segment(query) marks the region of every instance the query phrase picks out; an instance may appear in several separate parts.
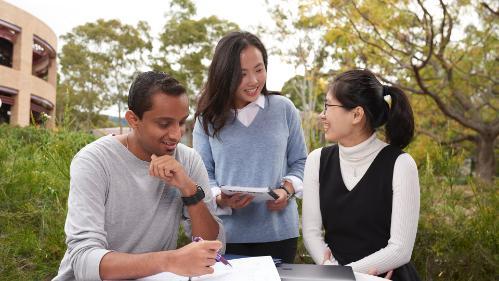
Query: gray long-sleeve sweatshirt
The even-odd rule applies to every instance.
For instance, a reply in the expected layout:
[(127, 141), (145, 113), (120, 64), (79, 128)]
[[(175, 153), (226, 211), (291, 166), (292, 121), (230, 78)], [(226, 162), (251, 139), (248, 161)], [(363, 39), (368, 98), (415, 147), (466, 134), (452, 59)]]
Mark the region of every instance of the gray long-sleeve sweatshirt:
[[(99, 265), (103, 256), (110, 251), (133, 253), (142, 253), (176, 249), (179, 226), (184, 219), (184, 228), (189, 236), (191, 227), (187, 209), (182, 202), (179, 190), (166, 184), (158, 178), (150, 176), (148, 172), (149, 163), (138, 159), (113, 136), (105, 136), (88, 145), (78, 152), (71, 163), (70, 174), (70, 188), (68, 202), (68, 211), (65, 227), (67, 250), (62, 260), (58, 274), (53, 280), (57, 281), (76, 280), (101, 280), (99, 274)], [(208, 184), (207, 172), (199, 155), (192, 149), (179, 143), (175, 152), (175, 159), (181, 163), (189, 176), (205, 190), (205, 202), (212, 214), (215, 206)], [(215, 218), (219, 224), (218, 240), (225, 242), (224, 232), (220, 219)]]

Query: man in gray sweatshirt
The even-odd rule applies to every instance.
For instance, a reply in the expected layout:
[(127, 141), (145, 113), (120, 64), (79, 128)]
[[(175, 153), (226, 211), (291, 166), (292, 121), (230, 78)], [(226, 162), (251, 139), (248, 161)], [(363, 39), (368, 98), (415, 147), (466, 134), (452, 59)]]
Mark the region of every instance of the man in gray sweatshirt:
[[(125, 117), (133, 130), (129, 134), (103, 137), (86, 146), (75, 155), (70, 168), (70, 188), (68, 202), (68, 212), (65, 227), (67, 249), (55, 280), (95, 280), (134, 279), (166, 271), (186, 276), (196, 276), (213, 272), (216, 254), (222, 248), (225, 239), (221, 221), (212, 214), (215, 206), (208, 184), (207, 172), (199, 155), (192, 149), (178, 142), (185, 131), (185, 125), (189, 112), (188, 98), (184, 87), (178, 81), (164, 73), (156, 72), (146, 72), (137, 76), (131, 86), (128, 99), (128, 110)], [(176, 250), (179, 227), (182, 219), (187, 235), (202, 237), (204, 241), (189, 244)]]

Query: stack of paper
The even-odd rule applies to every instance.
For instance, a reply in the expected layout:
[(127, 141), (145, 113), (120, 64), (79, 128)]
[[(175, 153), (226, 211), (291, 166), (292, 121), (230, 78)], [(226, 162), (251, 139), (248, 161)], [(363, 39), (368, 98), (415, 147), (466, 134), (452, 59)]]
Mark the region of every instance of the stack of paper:
[[(229, 260), (232, 265), (232, 267), (221, 264), (223, 263), (218, 262), (213, 266), (215, 270), (213, 274), (205, 275), (191, 278), (192, 281), (281, 281), (280, 277), (272, 259), (269, 255), (262, 257), (254, 257)], [(190, 279), (187, 277), (181, 276), (171, 273), (166, 272), (139, 279), (137, 280), (146, 281), (186, 281)]]

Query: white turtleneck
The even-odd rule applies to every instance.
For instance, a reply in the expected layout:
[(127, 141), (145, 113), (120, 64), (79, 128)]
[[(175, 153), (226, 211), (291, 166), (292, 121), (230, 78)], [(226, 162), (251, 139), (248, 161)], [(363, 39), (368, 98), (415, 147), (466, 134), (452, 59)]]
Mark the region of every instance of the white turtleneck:
[[(397, 158), (394, 167), (392, 186), (393, 192), (390, 237), (387, 246), (349, 265), (357, 272), (366, 273), (371, 269), (375, 269), (379, 273), (383, 273), (405, 264), (410, 261), (417, 231), (420, 204), (419, 181), (416, 163), (409, 154), (404, 153)], [(322, 264), (327, 247), (324, 240), (322, 219), (320, 210), (319, 189), (319, 175), (321, 147), (310, 153), (306, 161), (303, 184), (302, 229), (305, 245), (316, 264)], [(346, 187), (351, 190), (356, 186), (380, 151), (388, 144), (380, 140), (374, 134), (363, 142), (353, 147), (346, 147), (339, 145), (339, 150), (341, 174)], [(337, 261), (333, 258), (332, 263), (337, 265)]]

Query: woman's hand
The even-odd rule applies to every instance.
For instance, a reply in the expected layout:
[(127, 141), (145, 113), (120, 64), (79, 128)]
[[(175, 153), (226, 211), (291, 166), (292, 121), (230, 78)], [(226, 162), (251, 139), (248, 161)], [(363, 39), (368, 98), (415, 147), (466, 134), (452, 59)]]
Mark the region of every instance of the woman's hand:
[(287, 200), (288, 194), (282, 189), (274, 189), (273, 192), (279, 196), (277, 199), (273, 200), (268, 200), (267, 203), (267, 208), (271, 211), (279, 211), (283, 209), (287, 206), (288, 202)]
[[(280, 211), (284, 209), (288, 204), (288, 194), (294, 194), (294, 189), (291, 183), (292, 182), (284, 181), (283, 186), (283, 188), (278, 188), (273, 190), (278, 196), (278, 198), (272, 201), (272, 200), (267, 201), (267, 208), (271, 211)], [(286, 190), (282, 189), (285, 188)]]
[(245, 195), (241, 193), (237, 193), (232, 195), (227, 195), (222, 192), (221, 194), (216, 197), (216, 202), (218, 206), (223, 207), (229, 207), (235, 209), (240, 209), (245, 207), (251, 203), (254, 198), (254, 197), (249, 195)]
[(332, 261), (332, 254), (330, 249), (329, 248), (325, 248), (327, 249), (325, 250), (322, 264), (324, 265), (328, 265), (332, 264), (331, 259)]
[[(377, 270), (376, 268), (372, 268), (368, 270), (368, 274), (377, 276), (378, 274)], [(391, 278), (393, 274), (393, 270), (391, 270), (383, 277), (386, 279), (392, 280), (391, 279)]]

